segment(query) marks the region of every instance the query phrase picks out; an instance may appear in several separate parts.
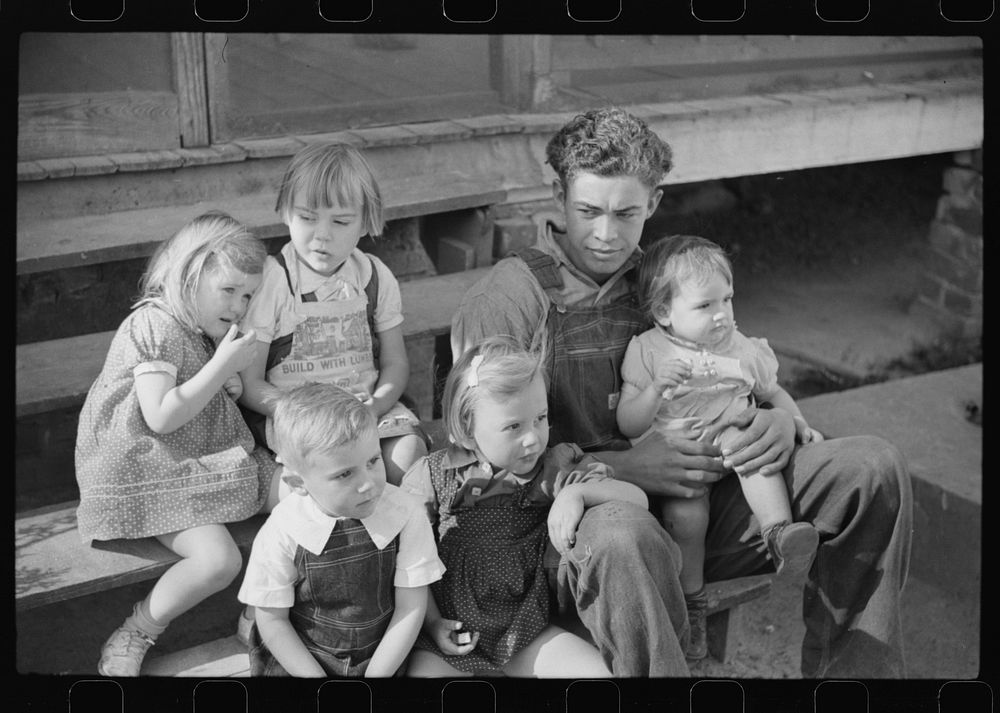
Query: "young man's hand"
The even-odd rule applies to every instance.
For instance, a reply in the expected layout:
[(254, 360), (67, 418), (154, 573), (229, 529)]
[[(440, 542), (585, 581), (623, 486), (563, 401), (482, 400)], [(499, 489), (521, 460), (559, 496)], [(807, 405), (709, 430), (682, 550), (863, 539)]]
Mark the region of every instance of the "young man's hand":
[(636, 485), (648, 494), (676, 497), (699, 497), (706, 492), (706, 485), (719, 480), (726, 472), (719, 447), (699, 440), (700, 432), (688, 430), (671, 431), (669, 435), (655, 429), (630, 449), (619, 451), (605, 451), (593, 454), (595, 458), (611, 466), (617, 479), (628, 481)]
[(787, 464), (794, 446), (795, 428), (792, 414), (780, 408), (768, 409), (759, 409), (750, 407), (732, 419), (730, 423), (744, 432), (732, 441), (723, 453), (725, 467), (734, 469), (738, 474), (758, 472), (764, 475), (781, 471)]

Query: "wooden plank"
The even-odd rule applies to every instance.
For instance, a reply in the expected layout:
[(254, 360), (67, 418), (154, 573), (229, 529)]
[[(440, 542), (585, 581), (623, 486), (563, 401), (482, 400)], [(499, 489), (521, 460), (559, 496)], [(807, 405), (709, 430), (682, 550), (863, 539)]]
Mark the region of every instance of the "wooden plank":
[(211, 133), (211, 143), (222, 143), (233, 137), (226, 124), (231, 105), (228, 66), (225, 53), (228, 37), (227, 33), (204, 33), (206, 85), (208, 108), (209, 126)]
[(141, 676), (216, 678), (231, 677), (249, 677), (250, 664), (247, 647), (233, 635), (160, 656), (150, 656), (144, 661)]
[(20, 96), (18, 102), (18, 156), (30, 159), (78, 156), (117, 152), (144, 151), (178, 148), (178, 102), (175, 93), (158, 91), (122, 91), (81, 94), (36, 94)]
[[(16, 351), (16, 418), (80, 405), (103, 366), (114, 331), (107, 331), (62, 339), (19, 345)], [(427, 389), (434, 385), (417, 385), (418, 365), (419, 357), (427, 352), (423, 338), (449, 333), (452, 317), (467, 289), (488, 272), (488, 267), (475, 270), (408, 281), (400, 283), (404, 317), (403, 330), (408, 347), (413, 346), (417, 353), (418, 359), (413, 359), (414, 374), (411, 378), (414, 394), (425, 408), (429, 405)], [(431, 415), (425, 412), (420, 415), (428, 419)]]
[(975, 37), (860, 37), (838, 36), (819, 37), (765, 36), (659, 36), (654, 44), (639, 36), (602, 36), (600, 46), (595, 46), (580, 35), (557, 35), (552, 37), (552, 71), (602, 69), (610, 67), (634, 67), (701, 64), (719, 65), (781, 60), (814, 61), (818, 64), (828, 63), (834, 58), (870, 56), (875, 62), (894, 55), (915, 53), (926, 54), (982, 51), (982, 41)]
[(938, 91), (915, 86), (912, 96), (898, 90), (898, 83), (888, 92), (875, 86), (860, 94), (856, 88), (813, 93), (801, 100), (789, 101), (790, 94), (763, 97), (781, 99), (780, 104), (761, 104), (759, 108), (748, 112), (744, 108), (693, 115), (649, 117), (648, 124), (668, 140), (674, 150), (675, 168), (667, 177), (666, 183), (682, 183), (849, 163), (857, 163), (981, 147), (983, 139), (983, 95), (981, 82), (974, 88), (967, 86)]
[(358, 128), (401, 121), (416, 122), (440, 119), (444, 117), (457, 118), (474, 114), (499, 114), (510, 110), (492, 89), (436, 95), (367, 100), (348, 104), (330, 104), (289, 109), (285, 108), (248, 114), (231, 112), (224, 120), (222, 132), (213, 135), (214, 141), (227, 141), (249, 136), (261, 136), (287, 134), (300, 134), (326, 130), (332, 127)]
[[(109, 589), (156, 578), (180, 558), (153, 538), (102, 542), (86, 545), (81, 541), (76, 526), (76, 503), (54, 510), (48, 507), (42, 512), (29, 512), (15, 520), (15, 591), (17, 612)], [(253, 539), (265, 517), (259, 515), (246, 521), (228, 524), (230, 532), (244, 554), (248, 552)]]
[[(287, 235), (287, 229), (273, 210), (274, 196), (269, 194), (237, 197), (221, 201), (205, 201), (190, 205), (155, 207), (107, 214), (34, 221), (22, 220), (17, 225), (17, 262), (19, 274), (118, 260), (149, 256), (160, 241), (169, 237), (171, 226), (180, 226), (207, 210), (222, 208), (249, 226), (260, 239)], [(445, 173), (383, 181), (381, 188), (386, 201), (385, 218), (391, 220), (494, 204), (504, 200), (506, 192), (499, 187), (499, 181), (474, 179), (458, 173)]]
[(754, 575), (750, 576), (706, 583), (706, 587), (708, 595), (708, 614), (711, 615), (765, 595), (770, 592), (773, 575)]
[(188, 148), (193, 147), (208, 146), (210, 142), (208, 118), (208, 98), (207, 94), (204, 41), (201, 33), (171, 33), (174, 86), (178, 96), (178, 114), (181, 145)]

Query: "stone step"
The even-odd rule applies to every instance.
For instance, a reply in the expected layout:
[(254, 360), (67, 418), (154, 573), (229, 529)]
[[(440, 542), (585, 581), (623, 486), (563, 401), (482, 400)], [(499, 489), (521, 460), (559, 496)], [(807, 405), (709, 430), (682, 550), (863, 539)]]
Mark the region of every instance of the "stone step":
[(829, 436), (874, 435), (883, 437), (898, 447), (907, 462), (912, 481), (914, 498), (914, 532), (911, 556), (911, 573), (925, 580), (952, 590), (963, 587), (976, 590), (981, 576), (982, 468), (982, 427), (967, 418), (968, 409), (975, 408), (981, 418), (983, 390), (982, 363), (801, 399), (799, 405), (810, 424)]

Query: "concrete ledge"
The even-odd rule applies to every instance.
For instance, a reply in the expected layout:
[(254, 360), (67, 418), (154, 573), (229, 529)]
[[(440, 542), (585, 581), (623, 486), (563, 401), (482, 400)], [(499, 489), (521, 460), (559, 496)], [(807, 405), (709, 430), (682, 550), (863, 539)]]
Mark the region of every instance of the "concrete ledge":
[(883, 437), (899, 448), (907, 463), (912, 480), (914, 499), (914, 528), (911, 561), (911, 574), (949, 590), (978, 590), (981, 573), (982, 530), (981, 526), (983, 428), (965, 419), (965, 404), (972, 401), (982, 408), (982, 363), (803, 399), (798, 403), (809, 423), (829, 436), (872, 435)]

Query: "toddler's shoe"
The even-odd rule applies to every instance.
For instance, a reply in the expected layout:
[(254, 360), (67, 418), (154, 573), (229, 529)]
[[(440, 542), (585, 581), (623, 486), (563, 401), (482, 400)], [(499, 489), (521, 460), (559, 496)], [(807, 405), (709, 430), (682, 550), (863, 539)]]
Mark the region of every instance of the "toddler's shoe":
[(764, 533), (764, 540), (778, 575), (795, 577), (807, 573), (813, 562), (818, 545), (818, 532), (811, 524), (803, 522), (791, 523), (784, 522), (776, 524)]
[[(236, 636), (241, 643), (249, 648), (250, 635), (254, 621), (250, 607), (246, 607), (239, 617)], [(251, 612), (251, 617), (246, 616)]]
[(707, 640), (707, 618), (708, 598), (704, 585), (698, 592), (685, 595), (690, 632), (689, 642), (685, 651), (685, 657), (689, 660), (700, 660), (706, 658), (708, 653)]
[(114, 631), (102, 647), (98, 670), (101, 675), (112, 677), (135, 677), (139, 675), (143, 660), (149, 648), (155, 643), (154, 639), (143, 632), (133, 629), (127, 628), (123, 625)]

